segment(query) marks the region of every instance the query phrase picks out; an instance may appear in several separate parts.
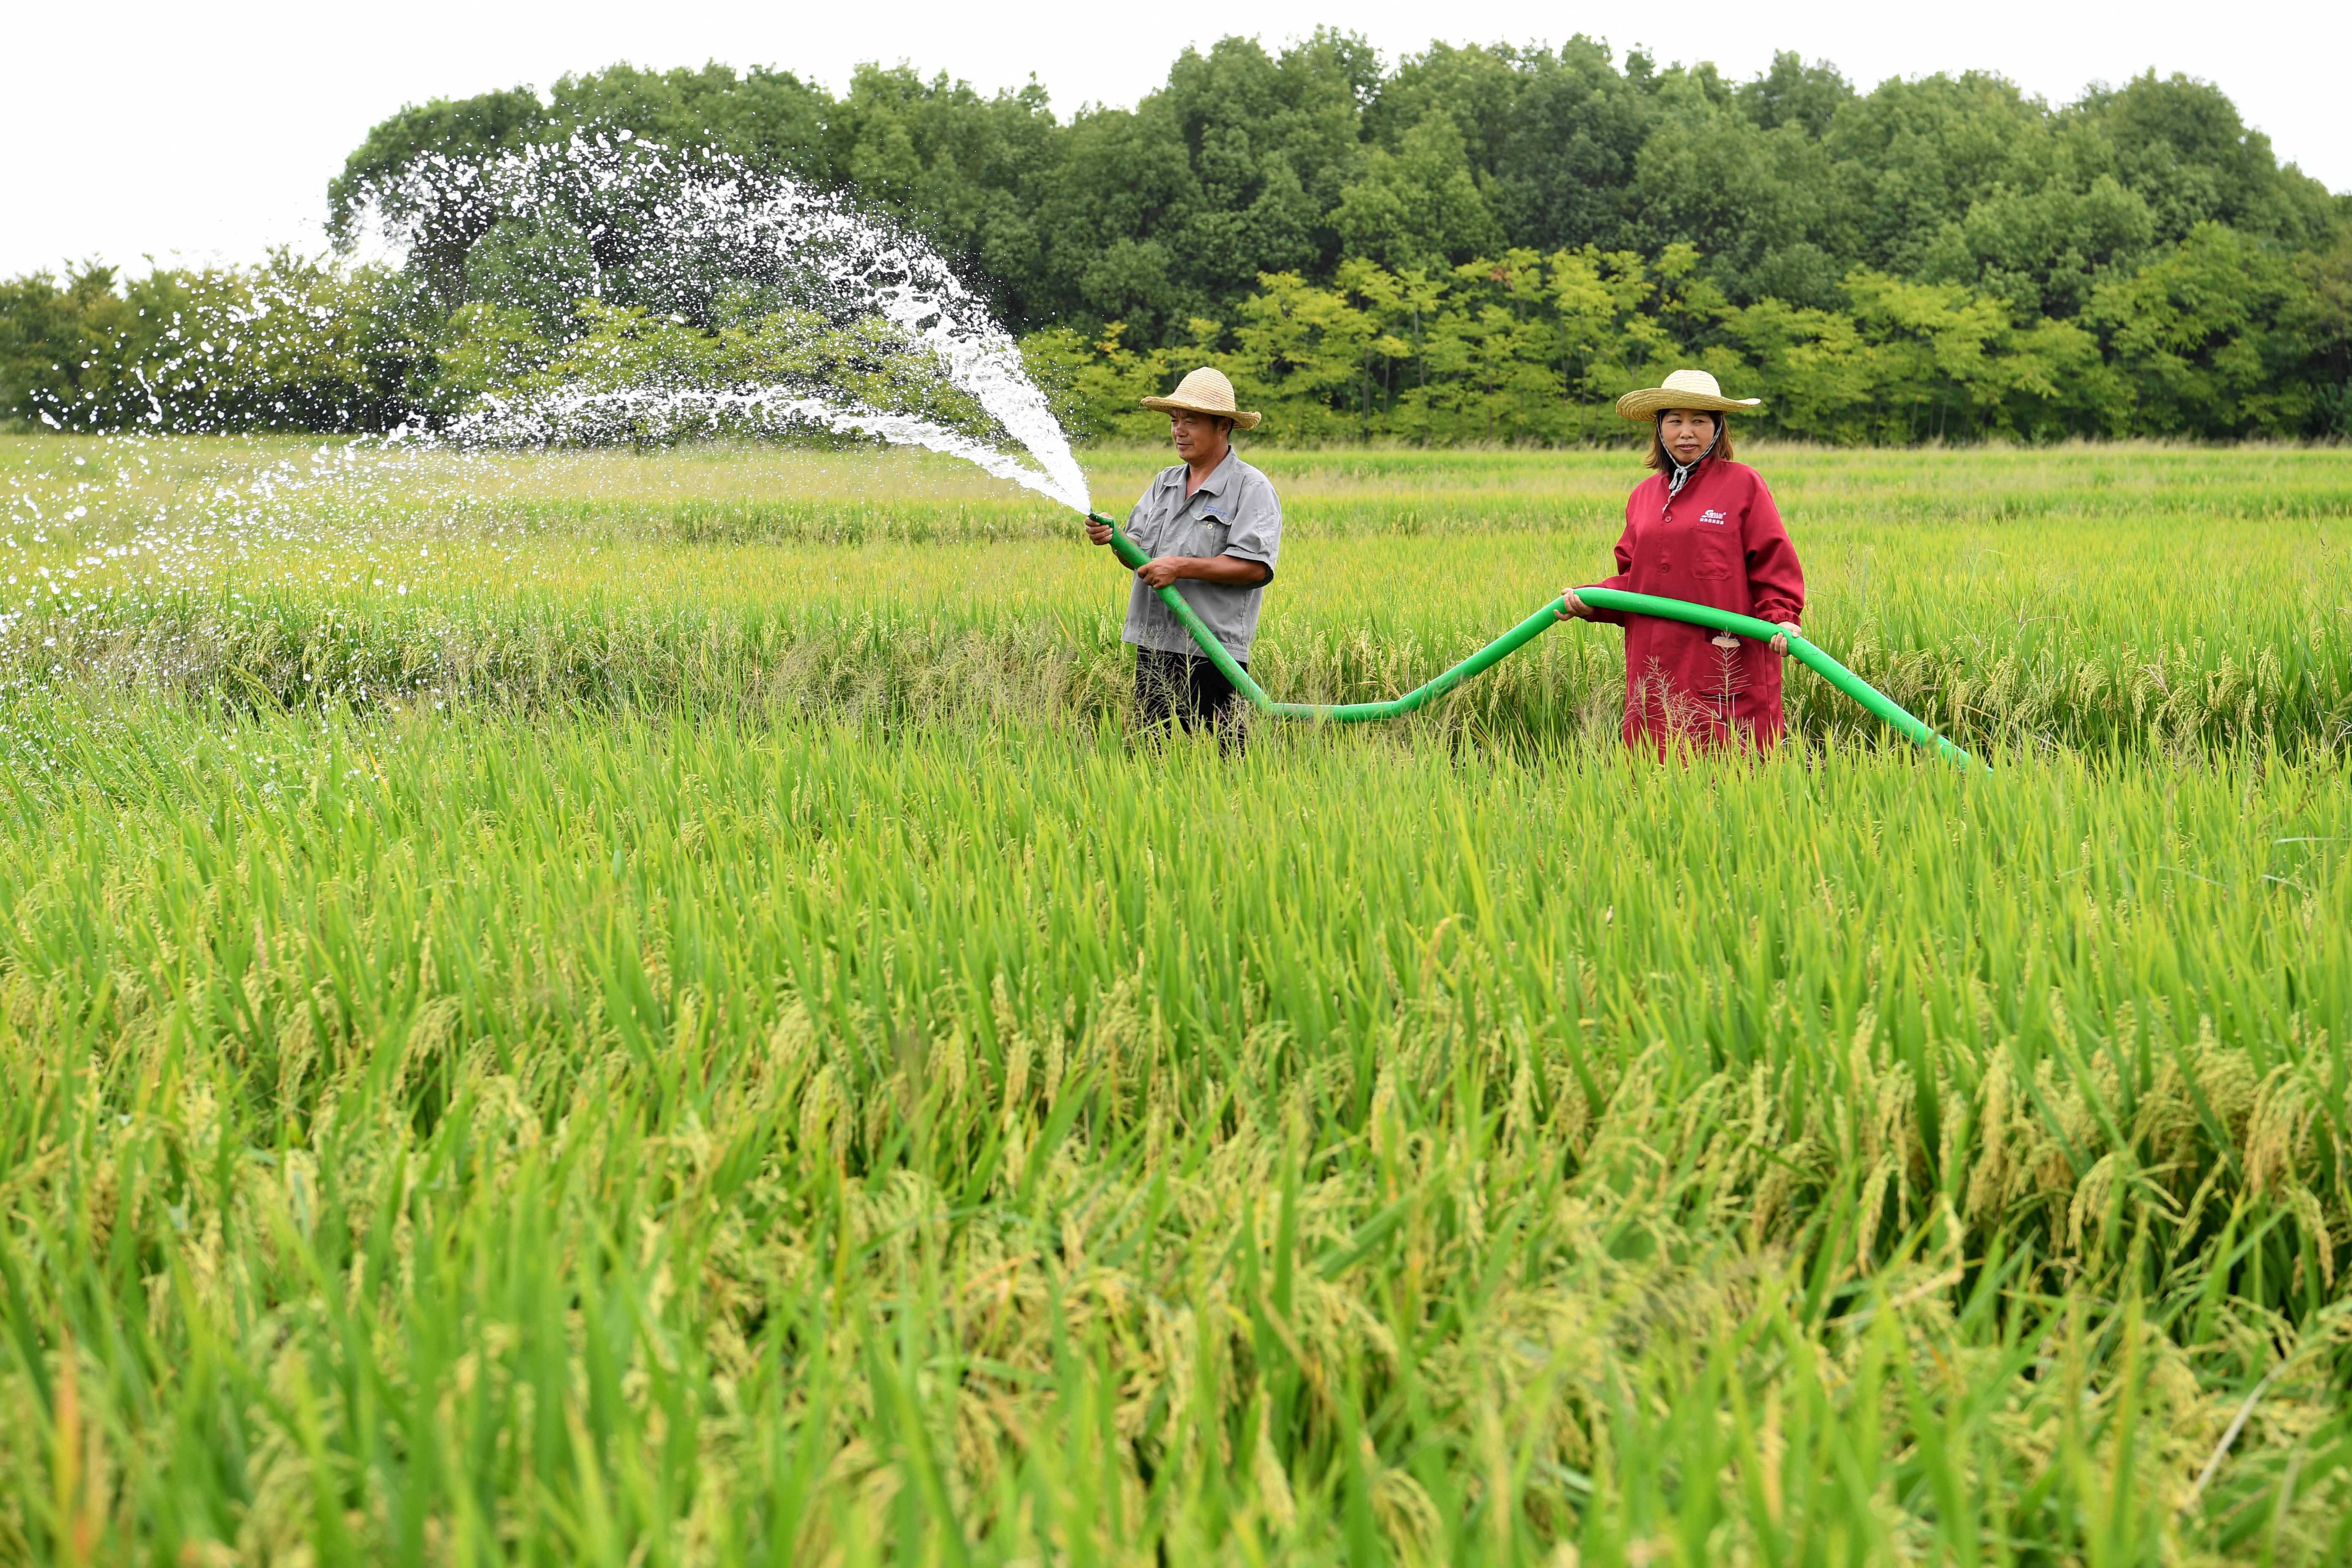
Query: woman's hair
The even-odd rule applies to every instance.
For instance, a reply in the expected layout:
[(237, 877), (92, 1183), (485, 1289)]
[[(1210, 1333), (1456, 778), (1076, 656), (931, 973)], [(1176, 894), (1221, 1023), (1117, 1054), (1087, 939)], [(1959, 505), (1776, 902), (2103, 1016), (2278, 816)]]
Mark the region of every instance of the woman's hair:
[[(1703, 410), (1715, 424), (1717, 431), (1716, 440), (1706, 454), (1707, 458), (1731, 460), (1734, 456), (1733, 443), (1726, 415), (1718, 412)], [(1652, 471), (1671, 472), (1675, 465), (1663, 442), (1663, 413), (1653, 424), (1653, 436), (1646, 465)]]

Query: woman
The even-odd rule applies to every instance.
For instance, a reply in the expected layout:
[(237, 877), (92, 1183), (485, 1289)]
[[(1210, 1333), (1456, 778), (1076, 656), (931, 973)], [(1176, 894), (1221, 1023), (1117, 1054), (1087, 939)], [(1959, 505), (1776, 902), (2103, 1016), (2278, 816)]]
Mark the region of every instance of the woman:
[(1664, 752), (1674, 745), (1769, 747), (1782, 735), (1781, 659), (1803, 610), (1803, 580), (1797, 556), (1765, 482), (1752, 468), (1735, 462), (1726, 414), (1759, 406), (1761, 400), (1725, 398), (1713, 374), (1687, 368), (1669, 374), (1661, 387), (1631, 391), (1616, 404), (1622, 417), (1656, 422), (1647, 465), (1655, 472), (1628, 498), (1626, 526), (1614, 552), (1618, 573), (1596, 586), (1685, 600), (1779, 624), (1782, 633), (1765, 645), (1677, 621), (1594, 609), (1568, 588), (1559, 614), (1625, 626), (1627, 680), (1622, 732), (1628, 743)]

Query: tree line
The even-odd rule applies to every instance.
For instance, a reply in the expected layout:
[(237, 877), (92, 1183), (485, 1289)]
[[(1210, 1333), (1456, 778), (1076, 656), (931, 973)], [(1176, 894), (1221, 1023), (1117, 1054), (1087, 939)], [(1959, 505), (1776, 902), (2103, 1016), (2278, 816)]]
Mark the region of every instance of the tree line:
[[(0, 398), (19, 423), (336, 429), (449, 416), (478, 396), (622, 358), (686, 380), (740, 373), (782, 340), (719, 307), (681, 312), (614, 285), (604, 225), (505, 217), (463, 202), (415, 203), (520, 147), (630, 136), (841, 191), (921, 232), (1020, 334), (1032, 364), (1082, 434), (1142, 433), (1132, 401), (1203, 357), (1226, 365), (1288, 438), (1559, 441), (1601, 434), (1618, 390), (1687, 363), (1769, 398), (1764, 428), (1832, 442), (2114, 435), (2326, 437), (2352, 432), (2352, 202), (2286, 165), (2210, 84), (2149, 74), (2055, 108), (1984, 73), (1893, 80), (1860, 92), (1832, 66), (1786, 54), (1747, 82), (1574, 38), (1558, 47), (1439, 46), (1386, 67), (1361, 39), (1327, 30), (1276, 53), (1243, 37), (1185, 52), (1141, 103), (1056, 117), (1038, 86), (985, 96), (959, 81), (866, 66), (839, 97), (782, 70), (610, 70), (404, 110), (373, 129), (328, 192), (331, 232), (348, 240), (372, 217), (407, 218), (406, 258), (397, 267), (281, 254), (253, 268), (161, 269), (132, 279), (93, 266), (0, 283)], [(830, 339), (784, 357), (848, 364)]]

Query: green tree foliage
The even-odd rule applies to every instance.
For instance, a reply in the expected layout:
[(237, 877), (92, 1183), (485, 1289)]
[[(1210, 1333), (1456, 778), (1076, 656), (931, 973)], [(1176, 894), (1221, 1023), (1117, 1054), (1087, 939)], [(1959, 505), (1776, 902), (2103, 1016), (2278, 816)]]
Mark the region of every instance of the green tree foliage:
[[(629, 256), (660, 238), (644, 212), (549, 211), (525, 224), (465, 197), (487, 161), (533, 145), (642, 138), (842, 192), (919, 230), (1026, 340), (1033, 364), (1090, 432), (1139, 431), (1131, 396), (1207, 355), (1234, 363), (1303, 438), (1576, 440), (1609, 428), (1603, 404), (1634, 376), (1700, 363), (1769, 393), (1772, 427), (1834, 441), (2142, 432), (2216, 437), (2352, 432), (2352, 204), (2279, 160), (2210, 84), (2150, 73), (2055, 108), (1985, 72), (1889, 80), (1860, 91), (1831, 64), (1784, 53), (1748, 82), (1576, 37), (1559, 47), (1438, 45), (1385, 66), (1361, 39), (1328, 29), (1278, 51), (1238, 37), (1184, 52), (1138, 105), (1056, 117), (1037, 83), (992, 95), (907, 68), (861, 67), (840, 96), (782, 70), (613, 68), (562, 79), (542, 95), (518, 89), (405, 108), (373, 130), (329, 189), (331, 232), (347, 241), (378, 220), (409, 241), (397, 273), (279, 258), (249, 273), (159, 273), (135, 284), (93, 267), (0, 285), (0, 398), (14, 419), (390, 423), (416, 411), (436, 418), (571, 364), (566, 345), (614, 329), (583, 300), (719, 340), (752, 329), (717, 279), (667, 295), (631, 291)], [(235, 369), (187, 351), (190, 311), (229, 317), (282, 300), (301, 321), (196, 339), (240, 343)], [(367, 318), (327, 327), (319, 309)]]
[(81, 267), (60, 282), (42, 273), (0, 285), (0, 370), (8, 412), (21, 424), (65, 429), (144, 428), (190, 431), (381, 428), (401, 418), (419, 393), (429, 389), (434, 367), (420, 335), (445, 331), (408, 279), (379, 268), (345, 268), (279, 250), (259, 267), (153, 270), (144, 278), (121, 281), (109, 268)]
[(2342, 217), (2342, 203), (2291, 165), (2279, 166), (2266, 137), (2244, 126), (2234, 106), (2217, 87), (2179, 75), (2160, 79), (2151, 70), (2117, 90), (2093, 89), (2072, 112), (2092, 127), (2097, 153), (2113, 159), (2113, 174), (2147, 204), (2155, 218), (2158, 240), (2184, 240), (2198, 225), (2216, 221), (2261, 238), (2299, 247), (2320, 242)]
[(1362, 151), (1356, 179), (1344, 187), (1330, 220), (1349, 255), (1393, 266), (1425, 267), (1465, 261), (1501, 247), (1502, 233), (1468, 162), (1465, 141), (1447, 110), (1433, 107), (1403, 137), (1397, 153), (1374, 144)]
[(1741, 111), (1734, 93), (1706, 67), (1695, 72), (1668, 72), (1656, 89), (1662, 121), (1643, 146), (1628, 192), (1627, 219), (1620, 243), (1653, 255), (1679, 241), (1693, 244), (1710, 260), (1710, 276), (1733, 299), (1776, 297), (1804, 304), (1833, 305), (1841, 266), (1834, 252), (1837, 212), (1828, 197), (1831, 170), (1824, 150), (1793, 120), (1764, 129)]
[[(2116, 365), (2134, 388), (2137, 426), (2167, 434), (2290, 434), (2308, 427), (2328, 391), (2322, 379), (2305, 374), (2315, 345), (2309, 325), (2315, 304), (2305, 282), (2286, 258), (2222, 224), (2206, 221), (2135, 275), (2103, 287), (2087, 314), (2108, 331)], [(2340, 380), (2335, 411), (2341, 412)]]
[[(1555, 442), (1594, 438), (1619, 427), (1610, 405), (1618, 391), (1681, 364), (1697, 364), (1766, 397), (1763, 427), (1811, 439), (1845, 443), (2102, 435), (2135, 428), (2136, 383), (2126, 368), (2107, 365), (2095, 333), (2080, 322), (2018, 316), (2004, 300), (1955, 284), (1912, 281), (1858, 268), (1840, 281), (1851, 306), (1833, 311), (1772, 300), (1736, 306), (1702, 273), (1695, 248), (1677, 245), (1653, 262), (1633, 252), (1513, 250), (1450, 268), (1390, 270), (1363, 258), (1347, 261), (1329, 288), (1294, 274), (1269, 274), (1221, 337), (1211, 321), (1192, 323), (1199, 338), (1233, 344), (1223, 356), (1245, 400), (1265, 408), (1285, 439), (1331, 440), (1375, 437), (1429, 442)], [(1133, 415), (1133, 401), (1185, 366), (1182, 351), (1139, 354), (1111, 340), (1090, 354), (1084, 342), (1062, 328), (1033, 338), (1033, 356), (1064, 392), (1066, 418), (1090, 434), (1147, 434), (1153, 421)], [(2275, 432), (2298, 411), (2282, 406), (2247, 429)]]
[(0, 378), (5, 378), (10, 413), (26, 422), (45, 416), (51, 427), (60, 425), (59, 413), (100, 404), (111, 410), (120, 403), (131, 345), (146, 346), (152, 339), (133, 307), (116, 290), (117, 270), (91, 262), (71, 269), (62, 280), (45, 272), (0, 282)]

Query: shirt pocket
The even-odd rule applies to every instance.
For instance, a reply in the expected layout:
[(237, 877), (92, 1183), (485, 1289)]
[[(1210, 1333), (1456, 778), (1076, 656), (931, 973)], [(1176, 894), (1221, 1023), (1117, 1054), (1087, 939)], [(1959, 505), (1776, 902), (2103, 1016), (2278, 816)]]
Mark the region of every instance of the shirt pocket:
[(1214, 512), (1204, 512), (1184, 519), (1178, 531), (1180, 536), (1176, 552), (1190, 557), (1213, 558), (1223, 554), (1230, 533), (1230, 527), (1225, 518)]
[(1690, 574), (1695, 580), (1712, 584), (1726, 583), (1745, 576), (1739, 531), (1735, 522), (1715, 523), (1701, 521), (1690, 528), (1683, 543), (1690, 557)]

